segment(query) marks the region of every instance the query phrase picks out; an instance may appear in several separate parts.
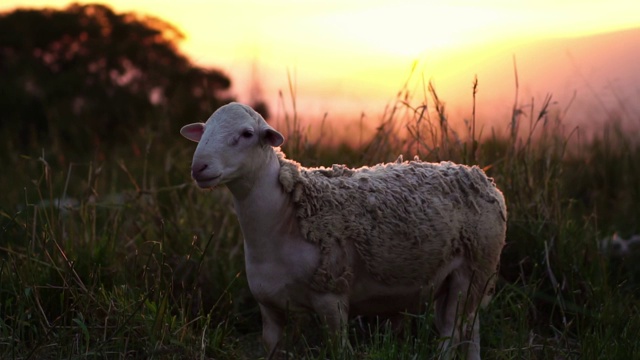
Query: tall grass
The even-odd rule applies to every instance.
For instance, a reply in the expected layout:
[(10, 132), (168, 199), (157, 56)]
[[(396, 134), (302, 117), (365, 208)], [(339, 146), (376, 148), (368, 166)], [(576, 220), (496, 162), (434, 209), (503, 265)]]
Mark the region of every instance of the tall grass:
[[(146, 132), (129, 148), (116, 150), (104, 161), (91, 161), (77, 154), (79, 163), (66, 163), (50, 159), (74, 159), (77, 155), (51, 153), (52, 149), (7, 158), (3, 166), (12, 173), (0, 179), (0, 293), (0, 357), (9, 359), (116, 358), (195, 359), (251, 359), (265, 356), (259, 341), (261, 317), (245, 281), (241, 233), (232, 211), (229, 195), (223, 188), (203, 193), (190, 183), (189, 166), (193, 148), (175, 134)], [(448, 160), (480, 166), (493, 177), (506, 196), (509, 212), (507, 247), (503, 253), (496, 296), (481, 316), (483, 356), (492, 359), (630, 359), (640, 353), (639, 270), (638, 255), (615, 259), (600, 251), (599, 239), (616, 231), (625, 236), (637, 232), (640, 218), (640, 147), (633, 136), (612, 124), (590, 138), (562, 128), (562, 119), (550, 114), (551, 98), (543, 99), (540, 106), (521, 107), (516, 98), (511, 119), (504, 119), (504, 133), (481, 127), (472, 110), (471, 119), (449, 119), (445, 104), (431, 84), (423, 84), (421, 98), (406, 85), (388, 107), (370, 140), (331, 148), (307, 141), (309, 132), (295, 108), (294, 82), (290, 79), (294, 106), (284, 117), (288, 140), (284, 151), (305, 165), (329, 165), (334, 162), (355, 166), (395, 160), (399, 153), (434, 161)], [(289, 324), (284, 348), (295, 358), (324, 359), (400, 359), (433, 358), (437, 355), (437, 337), (430, 312), (410, 317), (408, 336), (397, 336), (376, 321), (357, 320), (350, 326), (352, 350), (328, 345), (315, 318), (303, 317)], [(449, 126), (454, 122), (464, 124), (461, 130)], [(477, 82), (473, 86), (474, 108)], [(145, 149), (137, 155), (132, 148)]]

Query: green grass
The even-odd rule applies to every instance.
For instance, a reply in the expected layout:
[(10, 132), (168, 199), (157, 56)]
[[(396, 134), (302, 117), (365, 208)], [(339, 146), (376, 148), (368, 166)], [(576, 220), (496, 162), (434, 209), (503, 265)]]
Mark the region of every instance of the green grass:
[[(260, 343), (260, 314), (245, 281), (241, 232), (232, 211), (230, 196), (224, 188), (205, 193), (190, 183), (189, 168), (193, 146), (176, 134), (147, 130), (131, 146), (114, 149), (102, 161), (85, 154), (71, 154), (47, 147), (19, 156), (14, 148), (4, 155), (2, 167), (12, 175), (0, 179), (0, 359), (136, 358), (173, 359), (254, 359), (265, 355)], [(376, 133), (359, 147), (343, 145), (332, 149), (306, 140), (307, 134), (295, 112), (287, 114), (288, 141), (284, 151), (305, 165), (344, 163), (354, 166), (394, 160), (403, 152), (408, 159), (415, 154), (432, 161), (449, 160), (482, 166), (506, 195), (509, 212), (507, 245), (503, 252), (496, 296), (481, 314), (482, 354), (486, 359), (630, 359), (639, 354), (640, 257), (611, 258), (599, 251), (599, 239), (616, 231), (625, 236), (640, 231), (640, 148), (635, 135), (610, 124), (590, 138), (562, 130), (561, 119), (549, 117), (546, 101), (539, 109), (514, 107), (514, 116), (494, 126), (507, 130), (503, 136), (476, 125), (473, 115), (457, 133), (449, 124), (463, 119), (448, 119), (443, 103), (431, 86), (425, 99), (415, 100), (405, 88), (388, 108)], [(352, 350), (328, 344), (317, 319), (309, 315), (290, 320), (284, 347), (295, 358), (322, 359), (435, 359), (438, 339), (430, 312), (410, 317), (404, 335), (393, 335), (382, 323), (354, 321), (350, 327)], [(62, 207), (48, 205), (65, 196), (78, 201)]]

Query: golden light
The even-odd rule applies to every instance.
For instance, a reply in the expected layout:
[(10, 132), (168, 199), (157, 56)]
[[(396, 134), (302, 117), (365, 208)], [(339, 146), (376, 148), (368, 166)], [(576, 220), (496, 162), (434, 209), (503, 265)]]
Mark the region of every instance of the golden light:
[[(298, 99), (312, 113), (321, 116), (325, 111), (358, 113), (364, 111), (380, 110), (404, 83), (414, 61), (419, 60), (418, 78), (435, 81), (453, 104), (457, 97), (469, 97), (469, 87), (474, 75), (479, 73), (482, 97), (491, 92), (512, 90), (512, 58), (524, 45), (533, 41), (592, 35), (611, 31), (640, 27), (640, 0), (534, 0), (518, 1), (496, 0), (454, 0), (450, 1), (412, 0), (309, 0), (218, 0), (214, 1), (194, 0), (169, 1), (139, 0), (111, 0), (104, 2), (118, 11), (133, 11), (156, 16), (177, 26), (187, 37), (180, 47), (198, 64), (221, 68), (231, 76), (236, 94), (243, 102), (258, 82), (270, 104), (277, 104), (280, 91), (287, 92), (289, 75), (296, 78)], [(59, 7), (67, 5), (71, 1), (57, 0), (3, 0), (0, 11), (18, 6), (41, 7), (45, 5)], [(542, 73), (553, 79), (553, 75), (547, 67)], [(539, 72), (534, 63), (530, 68)]]

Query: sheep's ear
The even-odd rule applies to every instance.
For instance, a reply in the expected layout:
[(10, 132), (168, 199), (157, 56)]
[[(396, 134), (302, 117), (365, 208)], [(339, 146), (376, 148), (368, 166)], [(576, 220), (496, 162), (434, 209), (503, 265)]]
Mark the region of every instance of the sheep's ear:
[(184, 126), (181, 128), (180, 133), (181, 135), (190, 140), (195, 142), (199, 142), (204, 132), (204, 128), (205, 124), (203, 123), (193, 123)]
[(277, 147), (283, 144), (284, 140), (284, 136), (280, 133), (271, 127), (267, 125), (267, 126), (263, 127), (262, 136), (265, 142), (274, 147)]

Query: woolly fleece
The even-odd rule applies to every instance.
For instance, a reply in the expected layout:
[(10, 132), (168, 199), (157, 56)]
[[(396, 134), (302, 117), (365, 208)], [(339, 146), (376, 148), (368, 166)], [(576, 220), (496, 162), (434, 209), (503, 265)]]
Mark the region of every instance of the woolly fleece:
[(496, 272), (505, 237), (507, 213), (503, 195), (481, 169), (447, 162), (436, 164), (417, 160), (384, 164), (354, 169), (334, 164), (332, 168), (304, 168), (297, 162), (287, 159), (280, 150), (276, 149), (281, 168), (279, 177), (280, 183), (293, 200), (303, 237), (321, 248), (321, 263), (312, 280), (312, 285), (316, 290), (337, 293), (348, 293), (352, 282), (354, 267), (345, 250), (345, 242), (352, 242), (371, 276), (382, 283), (410, 285), (428, 284), (438, 269), (455, 256), (463, 255), (473, 276), (471, 293), (477, 296), (491, 290), (493, 276)]

